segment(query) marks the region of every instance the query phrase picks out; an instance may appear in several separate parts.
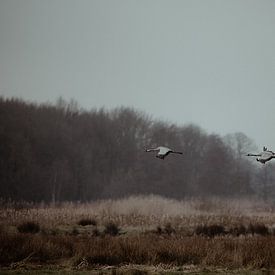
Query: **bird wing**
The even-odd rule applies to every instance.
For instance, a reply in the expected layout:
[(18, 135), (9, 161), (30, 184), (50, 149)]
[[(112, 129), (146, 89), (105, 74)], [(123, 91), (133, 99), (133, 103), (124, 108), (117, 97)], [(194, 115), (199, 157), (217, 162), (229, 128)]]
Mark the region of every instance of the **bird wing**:
[(159, 151), (159, 148), (151, 148), (149, 149), (144, 150), (147, 152)]
[(171, 151), (171, 153), (182, 154), (183, 154), (183, 152), (175, 151)]
[(254, 154), (248, 153), (247, 156), (263, 156), (260, 154)]

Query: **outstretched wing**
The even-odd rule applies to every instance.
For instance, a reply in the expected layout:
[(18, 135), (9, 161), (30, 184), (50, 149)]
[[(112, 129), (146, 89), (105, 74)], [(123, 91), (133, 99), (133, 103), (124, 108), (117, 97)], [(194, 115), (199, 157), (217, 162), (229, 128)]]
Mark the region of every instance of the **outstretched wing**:
[(159, 151), (159, 148), (149, 148), (151, 149), (146, 149), (145, 152), (150, 152)]
[(260, 157), (262, 155), (260, 154), (253, 154), (249, 153), (245, 156), (251, 156)]
[(171, 151), (171, 153), (182, 154), (183, 154), (183, 152), (175, 151)]

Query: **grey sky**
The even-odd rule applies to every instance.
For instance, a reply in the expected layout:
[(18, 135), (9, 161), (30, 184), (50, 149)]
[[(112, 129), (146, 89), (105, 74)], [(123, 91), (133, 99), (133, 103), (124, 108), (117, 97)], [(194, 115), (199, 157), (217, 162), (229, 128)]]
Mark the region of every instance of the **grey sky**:
[(59, 95), (67, 99), (74, 98), (85, 108), (100, 107), (132, 106), (151, 114), (155, 117), (181, 124), (194, 123), (211, 133), (225, 134), (241, 131), (254, 139), (258, 146), (266, 145), (275, 148), (275, 0), (182, 0), (178, 1), (172, 0), (100, 0), (96, 1), (72, 0), (0, 0), (0, 94), (9, 97), (13, 96), (38, 102), (49, 101), (54, 102)]

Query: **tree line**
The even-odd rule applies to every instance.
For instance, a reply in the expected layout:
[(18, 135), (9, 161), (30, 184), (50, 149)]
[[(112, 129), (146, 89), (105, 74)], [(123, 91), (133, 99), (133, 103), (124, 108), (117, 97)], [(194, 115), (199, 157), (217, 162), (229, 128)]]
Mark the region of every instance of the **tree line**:
[[(110, 110), (102, 109), (83, 110), (74, 100), (67, 102), (60, 97), (55, 104), (39, 104), (27, 102), (17, 99), (5, 99), (0, 97), (0, 197), (4, 199), (35, 201), (85, 201), (106, 198), (116, 198), (130, 195), (147, 194), (155, 194), (180, 199), (187, 197), (202, 197), (215, 196), (234, 197), (261, 196), (268, 197), (270, 185), (273, 181), (273, 173), (267, 172), (243, 156), (247, 151), (254, 149), (253, 142), (243, 133), (228, 134), (224, 137), (214, 134), (209, 134), (196, 125), (190, 124), (181, 126), (159, 120), (153, 119), (145, 113), (132, 108), (122, 107)], [(183, 155), (175, 155), (167, 157), (164, 161), (155, 158), (153, 153), (145, 153), (145, 148), (163, 145), (183, 151)], [(263, 185), (265, 189), (260, 188), (262, 183), (267, 183), (267, 175), (269, 184)]]

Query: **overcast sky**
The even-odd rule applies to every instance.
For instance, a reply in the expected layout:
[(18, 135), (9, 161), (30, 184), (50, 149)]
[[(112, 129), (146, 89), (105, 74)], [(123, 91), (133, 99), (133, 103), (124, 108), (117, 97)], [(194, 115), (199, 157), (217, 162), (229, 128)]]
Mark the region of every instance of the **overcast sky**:
[(86, 109), (103, 106), (110, 108), (123, 105), (137, 108), (153, 116), (182, 125), (190, 122), (198, 125), (210, 133), (214, 132), (221, 135), (241, 131), (253, 139), (259, 148), (265, 145), (275, 148), (275, 0), (165, 0), (86, 0), (0, 0), (0, 94), (6, 97), (16, 97), (37, 102), (54, 101), (60, 96), (66, 99), (74, 98)]

